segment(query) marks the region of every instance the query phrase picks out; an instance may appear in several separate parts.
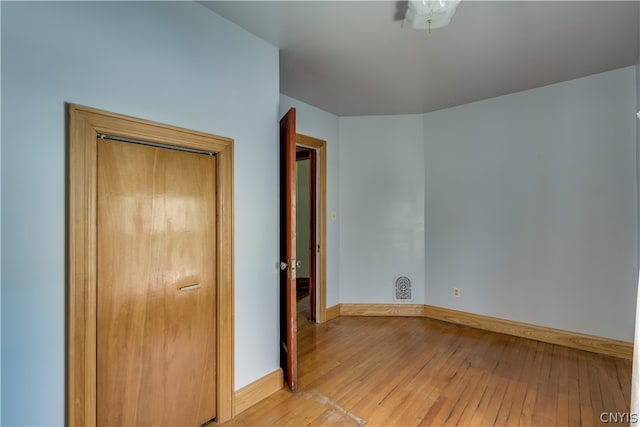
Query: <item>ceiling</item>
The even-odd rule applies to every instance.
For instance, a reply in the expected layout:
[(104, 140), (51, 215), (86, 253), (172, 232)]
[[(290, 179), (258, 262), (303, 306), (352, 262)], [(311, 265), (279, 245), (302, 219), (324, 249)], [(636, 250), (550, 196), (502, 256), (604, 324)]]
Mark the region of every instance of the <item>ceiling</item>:
[(532, 1), (480, 1), (462, 0), (449, 26), (431, 31), (407, 29), (401, 26), (407, 1), (202, 1), (203, 5), (280, 49), (280, 93), (340, 116), (409, 114), (429, 112), (624, 67), (638, 63), (640, 48), (640, 1), (634, 1)]

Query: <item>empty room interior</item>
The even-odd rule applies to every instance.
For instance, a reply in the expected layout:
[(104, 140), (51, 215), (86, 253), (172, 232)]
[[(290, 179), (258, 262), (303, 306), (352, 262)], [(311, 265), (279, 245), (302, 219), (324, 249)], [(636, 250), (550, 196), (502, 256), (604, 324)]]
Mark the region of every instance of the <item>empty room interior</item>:
[(587, 425), (640, 423), (640, 384), (636, 315), (639, 269), (640, 1), (214, 1), (30, 2), (0, 1), (1, 36), (0, 247), (0, 424), (8, 426), (159, 425), (299, 426), (314, 425), (394, 426)]

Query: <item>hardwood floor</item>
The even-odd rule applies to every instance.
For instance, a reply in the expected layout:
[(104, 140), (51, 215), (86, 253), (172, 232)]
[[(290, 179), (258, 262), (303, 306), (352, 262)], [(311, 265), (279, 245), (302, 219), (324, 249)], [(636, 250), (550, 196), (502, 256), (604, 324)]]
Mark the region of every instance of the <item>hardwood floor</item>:
[(310, 313), (310, 308), (309, 297), (308, 292), (306, 295), (298, 299), (297, 304), (297, 323), (298, 327), (297, 329), (299, 334), (303, 331), (301, 330), (311, 327), (315, 327), (317, 323), (309, 321)]
[(298, 337), (300, 393), (294, 394), (281, 390), (239, 415), (224, 426), (318, 426), (323, 425), (366, 426), (579, 426), (602, 425), (601, 413), (628, 413), (631, 387), (631, 361), (423, 318), (383, 318), (341, 317), (321, 325), (306, 325), (300, 329)]

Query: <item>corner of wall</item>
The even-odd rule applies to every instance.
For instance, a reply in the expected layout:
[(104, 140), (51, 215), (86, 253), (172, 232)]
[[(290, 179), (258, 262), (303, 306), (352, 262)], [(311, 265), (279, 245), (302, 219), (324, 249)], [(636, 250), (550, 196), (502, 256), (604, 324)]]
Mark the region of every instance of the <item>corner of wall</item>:
[(423, 124), (421, 115), (350, 116), (339, 118), (340, 146), (340, 193), (341, 221), (340, 246), (341, 254), (340, 277), (340, 304), (390, 304), (394, 302), (393, 281), (400, 274), (409, 276), (414, 284), (413, 303), (422, 303), (424, 299), (424, 154)]
[[(637, 267), (640, 272), (640, 30), (639, 32), (639, 51), (638, 62), (635, 67), (636, 75), (636, 113), (638, 114), (636, 122), (636, 185), (637, 191), (636, 196), (638, 209), (637, 236), (637, 254), (638, 261)], [(639, 23), (640, 21), (640, 12), (639, 14)]]
[[(636, 113), (639, 114), (636, 121), (636, 179), (637, 223), (636, 227), (637, 237), (637, 250), (636, 254), (637, 260), (637, 268), (639, 275), (637, 293), (634, 345), (634, 353), (632, 375), (631, 413), (638, 414), (640, 411), (640, 357), (637, 356), (640, 354), (640, 27), (638, 30), (638, 52), (637, 63), (635, 69), (636, 78), (635, 82), (636, 96)], [(633, 425), (639, 425), (640, 423), (637, 419), (630, 424)], [(638, 7), (638, 22), (640, 22), (640, 4)]]
[[(1, 195), (0, 197), (0, 425), (2, 425), (2, 351), (1, 353), (2, 345), (2, 297), (1, 299), (2, 291), (2, 255), (1, 251), (2, 245), (2, 235), (1, 230), (2, 218)], [(2, 149), (2, 138), (0, 134), (0, 189), (2, 187), (1, 157)], [(2, 56), (0, 53), (0, 81), (2, 81)], [(0, 26), (1, 28), (2, 16), (2, 2), (0, 2)], [(0, 106), (1, 105), (2, 93), (2, 84), (0, 82)], [(0, 47), (2, 44), (1, 30), (0, 33)], [(0, 196), (3, 192), (0, 190)], [(1, 106), (0, 107), (1, 112)]]
[(427, 210), (427, 205), (428, 201), (427, 194), (427, 187), (426, 183), (427, 177), (427, 162), (428, 164), (427, 153), (427, 135), (429, 135), (427, 127), (427, 122), (426, 118), (428, 113), (423, 113), (421, 117), (424, 147), (423, 152), (424, 178), (425, 182), (423, 190), (424, 192), (423, 198), (424, 226), (424, 276), (423, 303), (426, 305), (430, 304), (428, 299), (429, 291), (428, 286), (429, 284), (427, 266), (427, 234), (426, 230)]

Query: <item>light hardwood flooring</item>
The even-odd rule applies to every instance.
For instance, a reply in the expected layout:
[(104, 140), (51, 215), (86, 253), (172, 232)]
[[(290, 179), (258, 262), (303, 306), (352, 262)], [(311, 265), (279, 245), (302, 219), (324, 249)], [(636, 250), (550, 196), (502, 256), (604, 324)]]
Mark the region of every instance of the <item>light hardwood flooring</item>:
[(309, 298), (308, 294), (297, 301), (297, 322), (299, 335), (302, 331), (302, 330), (311, 327), (315, 327), (316, 325), (315, 323), (308, 320), (310, 315), (310, 309)]
[(292, 394), (284, 388), (239, 415), (224, 426), (311, 426), (330, 425), (353, 426), (581, 426), (602, 425), (600, 413), (628, 413), (631, 387), (631, 361), (423, 318), (341, 317), (321, 325), (300, 324), (298, 340), (300, 393)]

